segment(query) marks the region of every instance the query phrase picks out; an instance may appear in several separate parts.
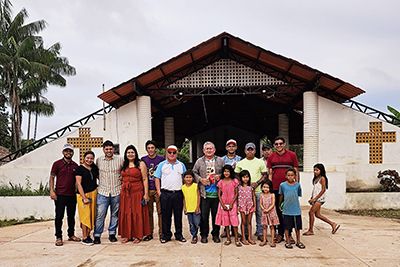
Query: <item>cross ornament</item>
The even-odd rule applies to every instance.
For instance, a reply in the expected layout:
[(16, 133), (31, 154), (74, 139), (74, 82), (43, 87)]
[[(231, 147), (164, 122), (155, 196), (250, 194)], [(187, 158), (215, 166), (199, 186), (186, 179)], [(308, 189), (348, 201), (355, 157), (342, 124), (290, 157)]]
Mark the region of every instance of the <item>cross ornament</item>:
[(98, 147), (102, 147), (103, 139), (102, 137), (91, 137), (91, 132), (90, 128), (79, 128), (79, 137), (75, 137), (67, 138), (67, 143), (68, 143), (74, 146), (74, 148), (79, 148), (80, 158), (80, 162), (83, 163), (84, 159), (84, 155), (85, 153), (93, 148)]

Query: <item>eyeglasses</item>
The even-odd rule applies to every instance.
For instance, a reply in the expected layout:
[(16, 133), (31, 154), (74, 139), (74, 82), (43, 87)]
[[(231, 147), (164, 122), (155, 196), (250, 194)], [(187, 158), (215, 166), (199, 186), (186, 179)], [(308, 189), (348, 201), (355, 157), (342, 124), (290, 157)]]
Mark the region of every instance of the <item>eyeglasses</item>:
[(285, 143), (283, 142), (277, 142), (279, 143), (274, 143), (275, 146), (281, 146)]
[(176, 154), (178, 152), (174, 151), (168, 151), (168, 154)]

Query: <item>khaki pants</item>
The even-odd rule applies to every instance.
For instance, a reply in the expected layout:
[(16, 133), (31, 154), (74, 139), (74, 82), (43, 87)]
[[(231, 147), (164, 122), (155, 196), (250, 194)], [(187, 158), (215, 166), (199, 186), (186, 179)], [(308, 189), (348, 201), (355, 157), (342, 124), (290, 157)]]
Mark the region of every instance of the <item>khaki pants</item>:
[(160, 237), (162, 233), (162, 221), (161, 212), (160, 197), (157, 195), (156, 190), (149, 190), (149, 198), (150, 198), (148, 203), (149, 215), (151, 231), (151, 234), (153, 234), (154, 230), (154, 216), (153, 218), (154, 203), (156, 203), (156, 206), (158, 218), (158, 229), (159, 227), (158, 233)]

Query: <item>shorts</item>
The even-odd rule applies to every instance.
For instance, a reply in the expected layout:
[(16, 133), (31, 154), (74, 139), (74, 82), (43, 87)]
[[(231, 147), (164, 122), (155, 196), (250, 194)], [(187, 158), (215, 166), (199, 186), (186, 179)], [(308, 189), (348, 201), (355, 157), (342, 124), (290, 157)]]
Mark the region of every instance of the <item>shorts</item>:
[(293, 228), (296, 230), (301, 230), (302, 228), (302, 220), (301, 215), (283, 215), (283, 221), (284, 229), (289, 231), (293, 229)]

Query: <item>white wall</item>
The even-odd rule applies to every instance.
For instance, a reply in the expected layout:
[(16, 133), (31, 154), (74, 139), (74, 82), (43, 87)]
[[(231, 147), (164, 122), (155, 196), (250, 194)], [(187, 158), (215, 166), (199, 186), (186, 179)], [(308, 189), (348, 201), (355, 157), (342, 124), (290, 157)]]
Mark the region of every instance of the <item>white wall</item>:
[[(27, 178), (32, 184), (32, 188), (36, 188), (40, 182), (47, 183), (49, 178), (50, 170), (53, 162), (58, 159), (62, 158), (62, 147), (67, 141), (67, 137), (78, 137), (78, 129), (35, 150), (7, 164), (0, 166), (0, 184), (7, 184), (11, 182), (14, 184), (20, 184), (25, 186)], [(104, 141), (108, 139), (115, 143), (120, 144), (120, 152), (122, 155), (127, 145), (134, 144), (137, 148), (140, 156), (145, 153), (144, 144), (138, 144), (137, 123), (137, 112), (136, 101), (132, 101), (118, 109), (112, 111), (106, 115), (106, 131), (103, 130), (103, 118), (99, 117), (84, 126), (91, 128), (91, 137), (103, 137)], [(74, 161), (79, 162), (79, 149), (74, 149)], [(93, 149), (97, 157), (103, 154), (101, 147)]]
[[(319, 108), (319, 161), (326, 165), (328, 175), (333, 172), (344, 172), (346, 175), (347, 188), (354, 188), (361, 189), (379, 187), (379, 179), (376, 178), (378, 171), (388, 169), (395, 169), (400, 172), (400, 143), (383, 143), (383, 164), (369, 164), (369, 143), (356, 143), (356, 132), (369, 132), (369, 122), (375, 122), (380, 120), (337, 103), (319, 96), (318, 110)], [(400, 128), (382, 121), (383, 132), (396, 131), (397, 141), (400, 136)]]

